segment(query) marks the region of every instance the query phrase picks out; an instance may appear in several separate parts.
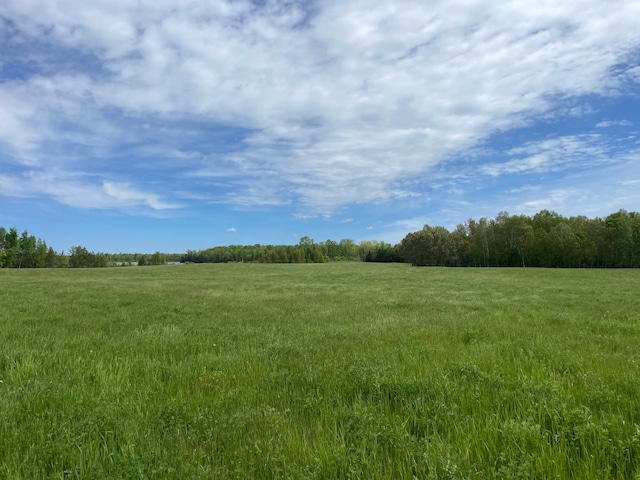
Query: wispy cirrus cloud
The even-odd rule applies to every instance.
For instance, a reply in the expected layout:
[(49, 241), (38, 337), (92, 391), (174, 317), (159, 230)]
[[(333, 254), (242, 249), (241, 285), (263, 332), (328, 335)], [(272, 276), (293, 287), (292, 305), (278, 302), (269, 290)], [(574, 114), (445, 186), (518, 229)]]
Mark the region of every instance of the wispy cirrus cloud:
[(620, 121), (602, 121), (596, 124), (596, 128), (605, 128), (615, 126), (621, 126), (625, 127), (627, 126), (631, 126), (634, 124), (631, 122), (626, 120), (622, 120)]
[(33, 198), (47, 195), (64, 205), (81, 209), (120, 210), (138, 214), (149, 214), (154, 215), (158, 212), (182, 208), (180, 204), (166, 201), (158, 194), (138, 189), (128, 183), (88, 180), (85, 175), (64, 172), (27, 171), (19, 176), (0, 174), (0, 187), (5, 194), (21, 198)]
[(404, 219), (394, 221), (389, 227), (398, 228), (409, 231), (413, 231), (422, 229), (426, 225), (431, 221), (428, 217), (424, 216)]
[(593, 134), (559, 137), (536, 142), (529, 142), (521, 146), (505, 151), (504, 155), (508, 160), (501, 163), (491, 163), (483, 165), (480, 169), (482, 173), (492, 176), (497, 176), (506, 174), (542, 172), (567, 169), (573, 167), (586, 167), (609, 161), (612, 153), (606, 142), (600, 136)]

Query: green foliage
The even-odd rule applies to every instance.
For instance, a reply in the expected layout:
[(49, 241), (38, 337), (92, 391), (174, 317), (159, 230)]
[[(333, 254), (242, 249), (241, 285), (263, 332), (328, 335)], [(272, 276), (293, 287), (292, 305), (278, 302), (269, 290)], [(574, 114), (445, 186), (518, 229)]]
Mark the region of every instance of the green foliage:
[(462, 269), (410, 268), (402, 264), (332, 263), (325, 264), (281, 265), (250, 264), (188, 265), (172, 268), (1, 270), (0, 279), (0, 478), (145, 478), (154, 479), (213, 478), (377, 479), (532, 478), (629, 479), (640, 475), (640, 280), (634, 270)]
[(157, 250), (155, 253), (151, 255), (148, 263), (151, 265), (162, 265), (166, 264), (166, 256)]
[(190, 250), (180, 258), (181, 262), (208, 263), (249, 262), (266, 263), (323, 263), (329, 261), (351, 261), (355, 260), (375, 262), (401, 262), (402, 258), (398, 254), (395, 247), (383, 242), (373, 241), (364, 241), (357, 245), (353, 240), (344, 239), (339, 242), (328, 240), (324, 242), (317, 243), (308, 236), (303, 236), (297, 245), (237, 245), (214, 247), (206, 250), (194, 251)]
[(79, 246), (75, 246), (70, 248), (68, 266), (71, 268), (87, 268), (104, 267), (108, 266), (108, 258), (105, 254), (90, 252), (86, 248)]
[(47, 248), (46, 241), (29, 234), (25, 229), (19, 237), (16, 228), (12, 228), (8, 231), (4, 228), (0, 226), (0, 268), (4, 267), (9, 268), (21, 268), (50, 267), (59, 266), (63, 263), (51, 248)]
[(165, 255), (158, 251), (151, 255), (141, 255), (137, 256), (138, 266), (155, 265), (164, 265), (167, 263)]
[(15, 268), (19, 265), (19, 251), (18, 234), (16, 228), (10, 228), (8, 233), (3, 227), (0, 231), (4, 238), (0, 240), (1, 244), (0, 245), (3, 256), (2, 261), (4, 267)]
[(328, 240), (318, 243), (308, 236), (301, 237), (297, 245), (239, 245), (221, 246), (199, 251), (188, 250), (186, 254), (165, 254), (157, 251), (152, 255), (132, 254), (105, 254), (90, 252), (84, 247), (72, 247), (68, 257), (48, 249), (44, 241), (28, 234), (26, 230), (19, 237), (16, 229), (0, 229), (0, 268), (53, 267), (99, 267), (118, 264), (161, 265), (171, 262), (212, 263), (246, 262), (265, 263), (323, 263), (328, 261), (401, 262), (422, 266), (577, 267), (634, 268), (640, 267), (640, 213), (621, 210), (602, 219), (589, 219), (582, 216), (565, 218), (554, 212), (543, 210), (532, 217), (521, 215), (510, 216), (507, 212), (500, 212), (495, 219), (470, 219), (450, 233), (445, 227), (425, 225), (420, 231), (410, 233), (396, 246), (378, 241), (363, 241), (358, 244), (347, 238), (339, 242)]
[(589, 219), (583, 216), (566, 218), (554, 212), (544, 210), (531, 217), (521, 215), (511, 216), (503, 211), (494, 219), (482, 218), (478, 220), (471, 219), (464, 225), (459, 225), (452, 234), (442, 227), (433, 227), (426, 225), (422, 230), (408, 234), (397, 247), (397, 251), (408, 262), (414, 265), (485, 266), (512, 267), (516, 266), (555, 267), (640, 267), (640, 214), (622, 210), (603, 219)]
[[(338, 259), (343, 254), (339, 246), (333, 242), (328, 246), (324, 243), (316, 243), (309, 237), (305, 236), (301, 238), (298, 244), (293, 246), (289, 245), (234, 245), (222, 247), (214, 247), (210, 249), (198, 251), (189, 251), (181, 258), (181, 262), (210, 263), (248, 262), (267, 263), (323, 263), (329, 260)], [(329, 250), (338, 257), (329, 257)]]
[(402, 258), (398, 253), (395, 247), (384, 242), (376, 241), (361, 241), (358, 247), (358, 258), (363, 261), (370, 262), (403, 262)]
[(110, 255), (92, 252), (81, 246), (72, 246), (68, 255), (56, 252), (41, 239), (29, 234), (26, 230), (19, 236), (16, 228), (11, 228), (8, 232), (4, 227), (0, 227), (0, 268), (60, 268), (64, 267), (81, 268), (105, 267), (111, 265), (115, 265), (118, 261), (129, 264), (141, 260), (141, 265), (163, 265), (170, 261), (177, 262), (181, 256), (177, 254), (165, 254), (158, 252), (148, 256), (133, 254), (118, 254)]

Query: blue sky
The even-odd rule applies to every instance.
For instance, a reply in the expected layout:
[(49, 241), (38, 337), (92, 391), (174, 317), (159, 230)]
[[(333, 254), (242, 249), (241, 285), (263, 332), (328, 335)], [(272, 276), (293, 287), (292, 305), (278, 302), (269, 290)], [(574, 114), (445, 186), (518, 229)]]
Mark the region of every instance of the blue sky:
[(0, 4), (0, 226), (26, 229), (60, 251), (75, 245), (106, 252), (176, 252), (230, 244), (292, 244), (305, 234), (317, 240), (374, 239), (395, 243), (425, 224), (453, 227), (471, 218), (494, 217), (501, 211), (530, 215), (546, 208), (565, 215), (604, 216), (621, 208), (640, 212), (640, 2), (634, 1), (431, 1), (375, 2), (360, 0), (186, 0), (92, 0), (20, 0)]

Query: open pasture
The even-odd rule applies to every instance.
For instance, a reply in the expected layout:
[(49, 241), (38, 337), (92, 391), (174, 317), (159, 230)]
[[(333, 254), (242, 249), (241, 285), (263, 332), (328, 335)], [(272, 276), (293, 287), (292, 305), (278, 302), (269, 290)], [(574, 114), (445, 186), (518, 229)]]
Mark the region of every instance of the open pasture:
[(626, 479), (640, 478), (640, 270), (451, 269), (348, 262), (298, 265), (230, 264), (98, 269), (0, 270), (0, 479), (176, 478), (441, 479), (533, 478)]

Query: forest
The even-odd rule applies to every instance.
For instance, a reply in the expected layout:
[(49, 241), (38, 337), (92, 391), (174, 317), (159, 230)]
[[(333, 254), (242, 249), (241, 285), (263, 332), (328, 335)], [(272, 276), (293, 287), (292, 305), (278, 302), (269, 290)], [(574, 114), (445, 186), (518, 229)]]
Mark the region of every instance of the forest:
[(640, 266), (640, 213), (621, 210), (604, 218), (591, 219), (581, 216), (567, 218), (548, 210), (543, 210), (533, 216), (511, 215), (503, 211), (494, 219), (469, 220), (451, 232), (442, 227), (425, 226), (422, 230), (408, 234), (396, 248), (406, 262), (419, 266), (459, 266), (512, 267), (615, 268)]
[(54, 251), (45, 241), (24, 231), (19, 235), (17, 229), (0, 227), (0, 268), (69, 268), (139, 265), (161, 265), (168, 262), (215, 263), (242, 262), (271, 263), (322, 263), (331, 261), (406, 262), (416, 266), (532, 267), (587, 268), (640, 268), (640, 213), (621, 210), (604, 218), (588, 218), (584, 216), (566, 217), (550, 210), (543, 210), (533, 216), (513, 215), (501, 211), (494, 219), (470, 219), (450, 232), (446, 227), (425, 225), (421, 230), (407, 234), (396, 246), (380, 241), (370, 240), (357, 243), (350, 239), (316, 242), (308, 236), (302, 237), (297, 245), (240, 245), (218, 246), (203, 250), (188, 250), (184, 255), (157, 252), (153, 254), (95, 253), (81, 246), (72, 246), (67, 253)]

